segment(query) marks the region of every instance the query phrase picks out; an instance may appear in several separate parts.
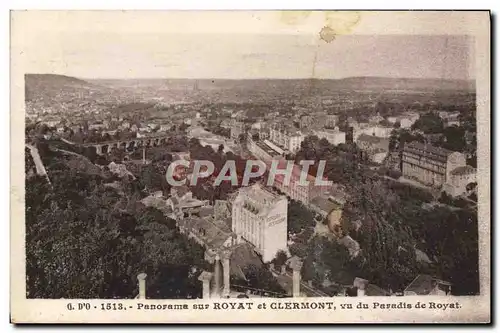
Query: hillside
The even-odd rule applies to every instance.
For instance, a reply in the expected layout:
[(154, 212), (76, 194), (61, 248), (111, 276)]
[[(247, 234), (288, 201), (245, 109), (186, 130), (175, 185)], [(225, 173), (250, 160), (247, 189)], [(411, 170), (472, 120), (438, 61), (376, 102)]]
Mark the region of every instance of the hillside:
[(50, 100), (59, 99), (63, 97), (66, 99), (77, 98), (81, 99), (95, 95), (97, 97), (111, 91), (110, 88), (97, 85), (78, 78), (63, 75), (49, 74), (25, 74), (25, 100)]
[(152, 88), (170, 90), (222, 90), (233, 89), (253, 91), (257, 90), (266, 91), (273, 88), (276, 92), (298, 89), (310, 89), (312, 85), (317, 88), (328, 90), (389, 90), (393, 89), (402, 90), (475, 90), (474, 81), (469, 80), (451, 80), (407, 78), (367, 77), (350, 77), (341, 79), (248, 79), (242, 80), (220, 79), (126, 79), (122, 80), (116, 79), (90, 80), (90, 82), (94, 82), (104, 86), (124, 88)]
[(48, 74), (26, 74), (26, 101), (40, 101), (44, 104), (72, 101), (118, 101), (123, 102), (136, 96), (146, 99), (159, 99), (170, 103), (187, 102), (220, 102), (235, 103), (298, 99), (356, 92), (384, 92), (395, 91), (407, 93), (416, 92), (473, 92), (475, 88), (474, 81), (429, 79), (372, 77), (352, 77), (340, 79), (254, 79), (240, 80), (218, 79), (90, 79), (84, 80), (68, 76)]
[(296, 100), (361, 92), (378, 93), (393, 91), (399, 93), (441, 93), (474, 92), (474, 81), (429, 79), (399, 78), (369, 77), (354, 77), (335, 80), (331, 79), (256, 79), (240, 80), (218, 79), (145, 79), (123, 80), (96, 80), (90, 81), (131, 93), (137, 93), (150, 98), (161, 98), (166, 102), (224, 102), (229, 103), (262, 102)]
[(403, 90), (413, 91), (444, 90), (475, 91), (475, 82), (472, 80), (449, 80), (441, 79), (401, 78), (371, 77), (351, 77), (338, 80), (337, 81), (344, 86), (359, 90), (372, 89)]
[(50, 84), (54, 86), (70, 85), (91, 86), (92, 84), (84, 80), (69, 76), (53, 74), (25, 74), (25, 78), (26, 84), (35, 86), (39, 84)]

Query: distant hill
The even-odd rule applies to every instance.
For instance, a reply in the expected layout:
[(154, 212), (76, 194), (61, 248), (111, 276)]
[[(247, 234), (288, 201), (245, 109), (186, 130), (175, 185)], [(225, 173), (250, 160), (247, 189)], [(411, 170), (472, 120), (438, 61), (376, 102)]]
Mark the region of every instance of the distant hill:
[(379, 89), (402, 90), (418, 90), (422, 91), (433, 90), (452, 90), (475, 91), (475, 82), (472, 80), (451, 80), (443, 79), (403, 78), (370, 77), (350, 77), (338, 80), (337, 80), (339, 84), (361, 90), (366, 89)]
[(94, 94), (110, 90), (109, 88), (97, 85), (75, 77), (53, 74), (25, 74), (25, 100), (40, 99), (53, 99), (65, 94), (69, 97), (80, 98)]
[(60, 85), (74, 85), (89, 86), (94, 85), (84, 80), (69, 76), (53, 74), (25, 74), (25, 83), (28, 85), (36, 85), (41, 83), (45, 84)]
[(243, 80), (221, 79), (135, 79), (121, 80), (117, 79), (95, 80), (90, 81), (106, 86), (118, 88), (151, 88), (171, 90), (228, 90), (232, 89), (254, 91), (265, 91), (270, 92), (269, 89), (273, 89), (277, 92), (292, 90), (306, 90), (312, 87), (329, 91), (352, 90), (416, 90), (420, 91), (439, 90), (455, 90), (474, 91), (475, 87), (474, 81), (470, 80), (451, 80), (407, 78), (367, 77), (350, 77), (341, 79), (247, 79)]
[(351, 77), (340, 79), (250, 79), (241, 80), (219, 79), (83, 79), (68, 76), (49, 74), (26, 74), (26, 100), (35, 99), (49, 102), (72, 99), (85, 99), (89, 101), (112, 96), (119, 96), (114, 100), (119, 100), (136, 95), (148, 99), (161, 99), (168, 102), (196, 102), (200, 101), (209, 102), (248, 102), (295, 99), (314, 97), (342, 92), (346, 93), (358, 91), (383, 92), (395, 91), (408, 92), (475, 92), (475, 83), (471, 80), (453, 80), (379, 77)]

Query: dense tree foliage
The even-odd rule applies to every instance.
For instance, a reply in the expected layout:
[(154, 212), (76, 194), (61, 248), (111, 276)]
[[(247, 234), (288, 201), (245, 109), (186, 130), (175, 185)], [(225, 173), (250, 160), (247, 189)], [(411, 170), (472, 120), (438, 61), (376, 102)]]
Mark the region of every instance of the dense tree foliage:
[(316, 223), (314, 219), (314, 213), (301, 203), (297, 201), (293, 200), (289, 200), (288, 204), (288, 208), (287, 217), (288, 217), (287, 224), (288, 233), (296, 234), (302, 231), (307, 227), (313, 227)]
[[(362, 260), (359, 267), (361, 276), (388, 290), (400, 291), (419, 273), (428, 273), (450, 281), (454, 284), (453, 293), (461, 295), (478, 293), (479, 278), (477, 269), (478, 263), (477, 212), (469, 208), (461, 209), (432, 205), (433, 199), (431, 195), (422, 190), (390, 181), (366, 180), (345, 205), (342, 220), (342, 227), (355, 239), (359, 242), (362, 250)], [(415, 248), (422, 249), (434, 263), (429, 266), (424, 266), (416, 261)], [(361, 222), (361, 227), (357, 229), (355, 221)]]
[(57, 157), (53, 156), (48, 165), (52, 186), (48, 185), (45, 179), (37, 176), (27, 179), (26, 188), (26, 249), (27, 295), (31, 298), (132, 298), (137, 294), (137, 273), (147, 273), (148, 296), (160, 298), (180, 298), (199, 297), (201, 292), (197, 277), (204, 265), (202, 248), (188, 240), (177, 231), (174, 221), (167, 218), (155, 208), (146, 207), (137, 201), (143, 196), (133, 181), (123, 180), (123, 194), (104, 185), (108, 180), (97, 174), (91, 175), (70, 169)]
[(256, 292), (260, 294), (266, 294), (272, 297), (286, 297), (286, 292), (269, 270), (265, 266), (259, 267), (251, 264), (242, 268), (242, 270), (245, 276), (245, 279), (240, 278), (235, 276), (231, 276), (231, 284), (245, 288), (247, 287)]
[(426, 141), (423, 135), (419, 133), (416, 133), (407, 129), (395, 128), (391, 132), (389, 139), (389, 151), (400, 151), (404, 148), (404, 144), (415, 141), (423, 143)]
[(344, 281), (339, 281), (339, 277), (344, 273), (352, 270), (351, 258), (346, 248), (335, 240), (324, 236), (314, 236), (308, 243), (307, 256), (304, 261), (302, 268), (302, 275), (304, 280), (311, 281), (316, 285), (320, 285), (323, 281), (327, 280), (341, 283)]
[(419, 130), (426, 134), (433, 134), (442, 133), (444, 128), (443, 120), (434, 112), (430, 112), (420, 116), (420, 117), (412, 126), (412, 130)]
[(325, 164), (324, 176), (329, 180), (339, 184), (350, 185), (358, 181), (358, 175), (364, 172), (367, 167), (368, 161), (359, 148), (354, 144), (341, 144), (337, 146), (332, 145), (325, 139), (320, 139), (316, 136), (307, 136), (301, 145), (301, 149), (296, 153), (295, 160), (297, 164), (302, 160), (314, 160), (316, 163), (309, 168), (309, 174), (316, 176), (318, 171), (319, 161), (324, 160)]
[(279, 250), (281, 251), (278, 251), (275, 257), (272, 262), (278, 268), (286, 263), (287, 259), (287, 255), (283, 250)]

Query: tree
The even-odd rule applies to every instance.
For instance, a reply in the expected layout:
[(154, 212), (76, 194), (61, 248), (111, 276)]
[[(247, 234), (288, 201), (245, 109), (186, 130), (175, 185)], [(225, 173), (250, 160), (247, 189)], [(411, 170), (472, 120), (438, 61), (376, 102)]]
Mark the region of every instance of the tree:
[(465, 135), (465, 131), (463, 127), (455, 126), (452, 126), (445, 128), (443, 133), (444, 135), (444, 141), (442, 147), (447, 149), (453, 151), (463, 152), (466, 148)]
[(244, 143), (246, 140), (246, 136), (243, 132), (242, 134), (239, 134), (238, 138), (238, 142), (240, 143)]
[[(400, 211), (402, 204), (401, 198), (383, 182), (379, 180), (365, 179), (364, 183), (361, 183), (345, 205), (342, 217), (342, 228), (353, 234), (361, 246), (363, 259), (363, 264), (360, 269), (363, 276), (382, 288), (400, 290), (415, 277), (417, 270), (410, 229), (403, 223), (404, 219)], [(355, 221), (362, 221), (361, 230), (357, 233), (353, 233)]]
[(437, 134), (443, 132), (444, 126), (442, 119), (435, 113), (431, 112), (421, 115), (419, 119), (410, 127), (414, 130), (419, 130), (426, 134)]
[(187, 128), (188, 128), (191, 126), (183, 122), (179, 127), (178, 130), (182, 132), (185, 132)]
[(258, 267), (252, 264), (250, 264), (243, 269), (247, 281), (247, 285), (252, 288), (259, 289), (270, 292), (274, 293), (285, 294), (285, 291), (278, 282), (271, 272), (263, 267)]
[(288, 217), (287, 228), (289, 233), (295, 234), (300, 232), (308, 226), (315, 226), (314, 215), (310, 210), (308, 210), (305, 206), (298, 202), (290, 199), (288, 206)]
[(473, 183), (469, 183), (466, 185), (466, 189), (468, 192), (473, 191), (477, 188), (477, 182), (471, 182)]
[[(44, 178), (36, 176), (26, 180), (26, 253), (27, 297), (34, 298), (132, 298), (137, 295), (137, 274), (143, 272), (148, 274), (148, 297), (167, 298), (189, 298), (201, 296), (198, 274), (204, 266), (203, 249), (179, 233), (173, 220), (165, 218), (161, 212), (151, 207), (145, 207), (138, 201), (141, 197), (140, 192), (125, 190), (124, 196), (105, 186), (100, 176), (71, 171), (62, 164), (53, 161), (49, 165), (52, 187), (47, 184)], [(51, 167), (58, 166), (58, 170)]]
[(286, 262), (288, 258), (287, 254), (282, 250), (281, 250), (279, 251), (278, 251), (274, 259), (273, 260), (274, 265), (278, 267), (283, 266)]

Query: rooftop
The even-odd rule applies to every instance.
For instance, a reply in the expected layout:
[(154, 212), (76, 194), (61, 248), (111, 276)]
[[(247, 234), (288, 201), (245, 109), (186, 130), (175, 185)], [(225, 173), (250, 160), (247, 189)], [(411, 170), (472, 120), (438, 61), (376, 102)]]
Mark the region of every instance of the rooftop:
[(228, 221), (215, 220), (209, 217), (202, 218), (198, 217), (190, 217), (183, 220), (180, 220), (180, 224), (184, 227), (191, 230), (195, 234), (201, 239), (202, 239), (206, 246), (213, 248), (219, 248), (223, 246), (223, 245), (232, 234), (230, 226), (230, 220)]
[(454, 152), (440, 147), (436, 147), (432, 145), (428, 144), (423, 144), (417, 141), (413, 141), (405, 145), (404, 150), (407, 151), (411, 151), (418, 150), (428, 154), (433, 154), (442, 157), (446, 158), (451, 154)]
[(409, 284), (405, 290), (405, 292), (412, 292), (418, 295), (429, 295), (435, 287), (437, 285), (439, 289), (445, 289), (450, 287), (451, 285), (449, 282), (443, 281), (432, 277), (432, 276), (424, 274), (420, 274)]
[(452, 175), (459, 175), (474, 174), (476, 171), (476, 169), (469, 165), (465, 165), (467, 166), (461, 166), (454, 169), (451, 172)]
[(267, 205), (267, 204), (279, 199), (281, 196), (268, 190), (260, 184), (257, 183), (251, 186), (240, 188), (239, 193), (251, 198), (257, 202)]
[(317, 207), (326, 213), (328, 213), (335, 209), (339, 208), (341, 206), (335, 202), (329, 199), (329, 197), (327, 196), (322, 195), (314, 198), (311, 200), (310, 205), (313, 205)]
[(262, 141), (256, 141), (257, 146), (264, 150), (267, 153), (271, 156), (279, 156), (279, 153), (269, 146), (269, 145)]
[(363, 141), (373, 145), (383, 146), (388, 148), (389, 144), (389, 140), (385, 138), (374, 136), (369, 135), (362, 133), (357, 139), (358, 143), (359, 141)]

